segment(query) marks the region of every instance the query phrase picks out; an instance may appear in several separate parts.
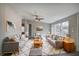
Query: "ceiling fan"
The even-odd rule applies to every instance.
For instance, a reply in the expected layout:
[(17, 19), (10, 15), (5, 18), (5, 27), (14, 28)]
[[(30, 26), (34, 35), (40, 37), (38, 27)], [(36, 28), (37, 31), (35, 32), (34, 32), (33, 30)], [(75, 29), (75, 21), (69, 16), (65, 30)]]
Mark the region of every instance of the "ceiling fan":
[(40, 21), (45, 19), (37, 15), (33, 15), (35, 19), (36, 20)]
[(41, 17), (36, 13), (38, 12), (35, 12), (35, 14), (29, 12), (27, 13), (34, 17), (35, 20), (40, 21), (45, 19)]

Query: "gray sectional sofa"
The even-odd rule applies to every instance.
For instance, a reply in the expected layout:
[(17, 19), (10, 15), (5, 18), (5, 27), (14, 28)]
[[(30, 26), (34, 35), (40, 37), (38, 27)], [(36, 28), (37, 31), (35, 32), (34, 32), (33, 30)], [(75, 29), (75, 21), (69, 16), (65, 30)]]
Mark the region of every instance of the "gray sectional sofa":
[(57, 49), (59, 49), (63, 48), (63, 41), (59, 40), (60, 36), (56, 37), (58, 36), (52, 36), (54, 37), (47, 38), (47, 42), (48, 41), (50, 45)]

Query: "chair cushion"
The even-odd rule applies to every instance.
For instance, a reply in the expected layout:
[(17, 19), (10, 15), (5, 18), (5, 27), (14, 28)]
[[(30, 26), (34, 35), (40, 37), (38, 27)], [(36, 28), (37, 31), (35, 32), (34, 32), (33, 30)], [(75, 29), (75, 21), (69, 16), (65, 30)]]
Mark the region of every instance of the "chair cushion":
[(55, 44), (56, 44), (56, 48), (63, 48), (63, 41), (56, 41)]

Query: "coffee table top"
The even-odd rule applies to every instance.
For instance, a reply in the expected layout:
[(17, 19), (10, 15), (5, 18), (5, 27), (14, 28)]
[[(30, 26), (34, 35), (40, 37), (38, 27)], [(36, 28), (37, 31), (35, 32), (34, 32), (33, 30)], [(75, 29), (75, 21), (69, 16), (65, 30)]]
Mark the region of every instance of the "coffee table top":
[(41, 39), (34, 39), (34, 44), (40, 44), (41, 43), (42, 44), (43, 43)]

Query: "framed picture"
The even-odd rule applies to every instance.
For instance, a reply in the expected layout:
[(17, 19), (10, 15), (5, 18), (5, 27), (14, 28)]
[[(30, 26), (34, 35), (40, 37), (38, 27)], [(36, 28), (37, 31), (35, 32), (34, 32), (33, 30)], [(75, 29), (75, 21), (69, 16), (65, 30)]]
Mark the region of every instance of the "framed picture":
[(36, 26), (36, 31), (42, 31), (43, 29), (43, 27), (42, 26), (38, 26), (37, 28)]

